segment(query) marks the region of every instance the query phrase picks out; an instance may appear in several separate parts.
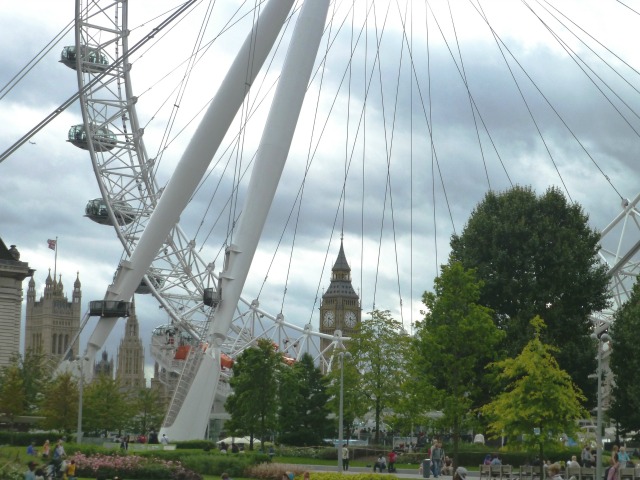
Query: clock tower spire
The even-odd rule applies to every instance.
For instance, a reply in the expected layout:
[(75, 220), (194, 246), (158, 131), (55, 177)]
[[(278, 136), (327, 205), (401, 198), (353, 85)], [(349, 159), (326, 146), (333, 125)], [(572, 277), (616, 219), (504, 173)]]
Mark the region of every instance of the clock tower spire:
[[(320, 310), (319, 332), (333, 335), (336, 330), (340, 330), (343, 336), (349, 336), (359, 331), (361, 316), (359, 297), (352, 286), (351, 275), (351, 270), (345, 256), (342, 239), (340, 249), (332, 270), (331, 281), (329, 287), (323, 295)], [(321, 349), (326, 348), (330, 342), (323, 339), (321, 343)]]

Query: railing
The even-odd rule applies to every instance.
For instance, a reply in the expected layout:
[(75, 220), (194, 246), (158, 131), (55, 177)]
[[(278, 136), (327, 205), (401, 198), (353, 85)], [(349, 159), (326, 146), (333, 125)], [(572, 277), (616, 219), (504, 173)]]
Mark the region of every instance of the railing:
[(169, 410), (167, 413), (164, 423), (165, 426), (172, 426), (177, 416), (196, 375), (204, 354), (203, 350), (197, 348), (191, 350), (182, 373), (176, 386), (173, 399)]

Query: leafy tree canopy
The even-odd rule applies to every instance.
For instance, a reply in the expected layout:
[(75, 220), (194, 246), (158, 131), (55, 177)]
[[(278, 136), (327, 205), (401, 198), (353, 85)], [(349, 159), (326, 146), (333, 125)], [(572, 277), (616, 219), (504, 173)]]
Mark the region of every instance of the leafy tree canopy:
[(362, 321), (360, 331), (352, 337), (349, 350), (352, 354), (354, 363), (361, 373), (359, 387), (363, 394), (363, 406), (368, 411), (374, 411), (376, 424), (375, 439), (378, 442), (383, 409), (394, 407), (401, 394), (400, 388), (404, 381), (407, 371), (406, 363), (410, 344), (410, 339), (403, 327), (402, 323), (394, 319), (389, 311), (374, 310), (370, 313), (371, 317)]
[(0, 377), (0, 414), (5, 415), (10, 423), (14, 421), (15, 417), (26, 414), (25, 403), (26, 405), (26, 399), (24, 383), (20, 370), (14, 363), (3, 368)]
[(275, 349), (273, 344), (267, 339), (259, 339), (255, 347), (249, 348), (242, 352), (235, 360), (230, 384), (234, 392), (228, 397), (225, 406), (226, 411), (231, 415), (231, 419), (224, 424), (231, 434), (241, 436), (245, 435), (256, 436), (264, 442), (277, 426), (279, 372), (283, 364), (282, 354)]
[(139, 432), (145, 435), (153, 429), (157, 431), (162, 424), (167, 408), (167, 405), (162, 400), (159, 390), (152, 388), (141, 388), (131, 397), (133, 418), (132, 416), (129, 430), (135, 432)]
[(130, 424), (133, 411), (127, 396), (122, 390), (119, 382), (107, 375), (97, 375), (89, 384), (84, 387), (83, 398), (83, 430), (87, 432), (102, 433), (112, 431), (120, 431)]
[(279, 438), (284, 444), (305, 446), (320, 445), (329, 432), (327, 418), (329, 411), (327, 404), (328, 399), (327, 388), (327, 379), (314, 364), (313, 359), (309, 354), (304, 354), (300, 359), (289, 367), (283, 368), (280, 384)]
[(533, 333), (528, 321), (536, 315), (543, 317), (548, 327), (544, 334), (544, 341), (561, 348), (555, 354), (561, 367), (568, 371), (583, 391), (595, 392), (595, 384), (587, 378), (595, 369), (595, 354), (590, 337), (590, 315), (608, 306), (608, 281), (605, 265), (597, 258), (599, 234), (589, 227), (587, 216), (578, 204), (569, 202), (558, 188), (551, 188), (538, 197), (530, 187), (515, 187), (503, 193), (489, 192), (474, 210), (461, 235), (451, 238), (452, 260), (459, 261), (467, 268), (475, 268), (478, 276), (484, 283), (478, 303), (494, 310), (496, 324), (507, 333), (506, 341), (507, 355), (513, 356), (520, 352)]
[(614, 418), (619, 426), (620, 433), (626, 435), (632, 431), (640, 432), (640, 351), (637, 347), (636, 337), (640, 331), (640, 285), (636, 282), (629, 298), (625, 304), (615, 313), (613, 326), (609, 331), (614, 347), (611, 352), (609, 364), (614, 378), (612, 394), (613, 398), (613, 403), (607, 414)]
[(442, 267), (441, 275), (434, 281), (434, 292), (427, 292), (422, 296), (426, 309), (424, 320), (418, 323), (414, 342), (415, 354), (412, 370), (416, 383), (423, 386), (425, 409), (439, 409), (444, 413), (443, 426), (453, 433), (455, 458), (460, 434), (471, 406), (480, 397), (486, 364), (496, 358), (497, 347), (506, 335), (494, 325), (490, 309), (477, 304), (482, 283), (477, 281), (473, 270), (465, 270), (458, 261)]
[(535, 333), (517, 357), (505, 359), (494, 363), (490, 367), (497, 369), (499, 378), (507, 387), (491, 402), (483, 406), (480, 410), (489, 420), (489, 435), (494, 438), (504, 435), (508, 437), (510, 445), (524, 444), (528, 449), (539, 448), (539, 458), (544, 458), (544, 447), (558, 446), (563, 433), (572, 436), (578, 429), (577, 420), (588, 417), (588, 412), (581, 406), (585, 398), (568, 373), (560, 368), (554, 356), (555, 347), (543, 343), (541, 334), (545, 326), (544, 321), (536, 315), (530, 322)]
[(65, 373), (53, 378), (47, 388), (47, 396), (43, 403), (41, 412), (45, 417), (43, 426), (47, 429), (56, 430), (61, 433), (69, 434), (77, 428), (79, 396), (79, 391), (77, 383), (70, 373)]

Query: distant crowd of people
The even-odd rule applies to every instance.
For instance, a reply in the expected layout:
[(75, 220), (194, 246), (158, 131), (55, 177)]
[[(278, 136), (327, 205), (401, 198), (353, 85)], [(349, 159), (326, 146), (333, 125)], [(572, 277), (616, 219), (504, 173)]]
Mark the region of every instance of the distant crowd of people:
[(41, 457), (41, 462), (36, 461), (35, 459), (28, 462), (28, 469), (25, 475), (25, 480), (43, 480), (46, 478), (62, 478), (66, 480), (76, 480), (76, 465), (74, 460), (66, 461), (66, 454), (63, 443), (63, 439), (59, 439), (56, 444), (52, 453), (50, 441), (46, 440), (43, 445), (39, 454), (32, 441), (27, 448), (27, 455), (36, 458)]
[[(28, 469), (25, 473), (25, 480), (42, 480), (56, 478), (61, 478), (64, 480), (76, 480), (76, 464), (74, 459), (67, 460), (67, 455), (64, 448), (64, 439), (60, 438), (56, 444), (52, 451), (51, 442), (47, 439), (39, 450), (35, 447), (35, 442), (31, 441), (26, 450), (27, 455), (33, 459), (27, 463)], [(140, 435), (134, 440), (138, 443), (143, 443), (169, 445), (169, 438), (164, 433), (159, 440), (155, 430), (151, 430), (148, 438), (144, 435)], [(126, 435), (119, 438), (120, 446), (123, 449), (128, 449), (130, 437)], [(38, 457), (42, 461), (37, 461)]]

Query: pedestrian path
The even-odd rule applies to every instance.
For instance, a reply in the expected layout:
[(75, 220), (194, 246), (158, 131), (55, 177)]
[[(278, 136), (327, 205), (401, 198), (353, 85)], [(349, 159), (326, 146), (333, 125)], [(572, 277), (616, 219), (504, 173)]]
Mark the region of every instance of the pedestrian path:
[[(394, 473), (392, 475), (398, 478), (402, 478), (418, 480), (423, 478), (423, 477), (419, 470), (417, 466), (413, 469), (404, 469), (400, 468)], [(298, 465), (312, 472), (334, 472), (338, 471), (338, 466), (322, 465)], [(350, 466), (348, 471), (340, 470), (341, 473), (346, 474), (372, 473), (372, 467), (360, 467)], [(451, 476), (440, 475), (442, 476), (436, 477), (440, 480), (452, 480)], [(468, 476), (473, 476), (477, 476), (477, 472), (469, 472)], [(386, 472), (380, 475), (390, 475)], [(428, 477), (433, 480), (434, 476)]]

